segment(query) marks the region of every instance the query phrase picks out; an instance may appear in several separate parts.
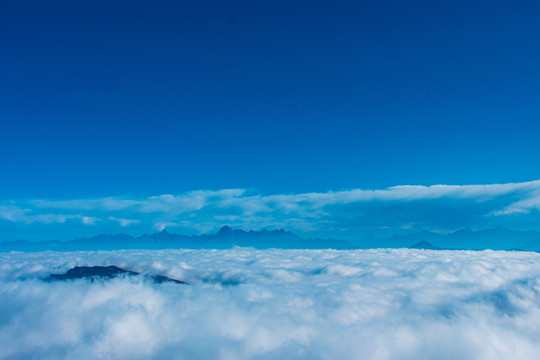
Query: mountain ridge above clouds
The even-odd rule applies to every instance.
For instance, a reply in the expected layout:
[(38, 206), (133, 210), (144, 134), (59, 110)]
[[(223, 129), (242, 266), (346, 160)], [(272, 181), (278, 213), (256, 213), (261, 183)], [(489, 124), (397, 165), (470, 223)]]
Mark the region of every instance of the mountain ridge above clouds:
[(76, 238), (69, 241), (60, 241), (56, 240), (35, 242), (31, 242), (23, 240), (0, 242), (0, 252), (16, 251), (31, 252), (52, 250), (53, 251), (79, 251), (143, 249), (153, 250), (166, 249), (229, 249), (235, 247), (250, 247), (258, 249), (278, 248), (287, 249), (335, 249), (340, 250), (386, 248), (417, 248), (441, 250), (482, 250), (489, 249), (494, 250), (535, 251), (540, 252), (540, 232), (534, 231), (514, 231), (499, 227), (491, 229), (477, 230), (463, 229), (445, 234), (427, 231), (393, 236), (386, 238), (378, 238), (371, 235), (355, 241), (351, 241), (335, 239), (306, 239), (284, 229), (274, 230), (248, 230), (234, 229), (229, 226), (223, 226), (215, 233), (188, 236), (180, 234), (171, 233), (166, 230), (152, 234), (146, 234), (135, 237), (122, 233), (113, 235), (101, 234), (91, 237)]
[(190, 249), (229, 249), (235, 247), (251, 247), (259, 249), (275, 248), (292, 249), (336, 249), (341, 250), (359, 248), (346, 240), (324, 239), (304, 239), (291, 232), (282, 229), (276, 230), (268, 230), (264, 229), (259, 231), (234, 229), (228, 226), (223, 226), (218, 232), (209, 234), (195, 235), (191, 236), (171, 233), (166, 230), (149, 235), (145, 234), (135, 237), (123, 233), (112, 235), (102, 234), (92, 237), (75, 238), (69, 241), (59, 241), (55, 240), (47, 241), (31, 242), (23, 240), (0, 242), (0, 251), (4, 252), (11, 251), (19, 251), (30, 252), (51, 250), (56, 251), (83, 251), (106, 250), (137, 249), (146, 249), (150, 250), (183, 248)]
[(441, 250), (441, 249), (428, 242), (424, 240), (421, 241), (410, 246), (409, 245), (409, 249), (431, 250)]

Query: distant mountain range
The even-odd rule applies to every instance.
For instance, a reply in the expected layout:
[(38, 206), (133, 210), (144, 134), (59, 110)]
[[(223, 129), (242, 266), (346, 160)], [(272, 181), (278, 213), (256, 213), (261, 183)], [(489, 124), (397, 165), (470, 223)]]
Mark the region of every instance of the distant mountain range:
[(427, 243), (436, 248), (445, 249), (480, 250), (488, 249), (497, 250), (513, 250), (540, 251), (540, 232), (534, 231), (513, 231), (498, 226), (497, 228), (474, 231), (470, 229), (464, 229), (445, 234), (425, 231), (403, 235), (397, 235), (384, 239), (373, 237), (369, 237), (353, 243), (361, 248), (406, 248), (418, 243), (423, 242)]
[(370, 236), (354, 241), (330, 239), (304, 239), (287, 230), (276, 230), (246, 231), (224, 226), (216, 233), (191, 236), (170, 233), (165, 230), (154, 234), (135, 237), (126, 234), (108, 235), (103, 234), (88, 238), (79, 238), (69, 241), (47, 241), (31, 242), (23, 240), (0, 242), (0, 251), (21, 251), (30, 252), (51, 250), (56, 251), (113, 250), (130, 249), (227, 249), (235, 247), (252, 247), (258, 249), (276, 248), (291, 249), (340, 249), (399, 248), (409, 248), (439, 250), (445, 249), (468, 250), (481, 250), (485, 249), (502, 250), (540, 251), (540, 232), (532, 231), (513, 231), (499, 227), (492, 229), (474, 231), (466, 229), (444, 234), (425, 231), (403, 235), (397, 235), (387, 238), (379, 238)]
[(358, 247), (345, 240), (321, 239), (303, 239), (289, 231), (281, 230), (274, 230), (248, 231), (233, 229), (228, 226), (224, 226), (217, 233), (191, 236), (170, 233), (165, 230), (151, 235), (145, 235), (134, 237), (125, 234), (109, 235), (102, 234), (89, 238), (79, 238), (69, 241), (41, 241), (31, 242), (23, 240), (0, 242), (0, 251), (21, 251), (30, 252), (51, 250), (56, 251), (81, 251), (135, 249), (176, 249), (180, 248), (193, 249), (229, 249), (233, 247), (251, 247), (259, 249), (273, 248), (296, 249), (353, 249)]

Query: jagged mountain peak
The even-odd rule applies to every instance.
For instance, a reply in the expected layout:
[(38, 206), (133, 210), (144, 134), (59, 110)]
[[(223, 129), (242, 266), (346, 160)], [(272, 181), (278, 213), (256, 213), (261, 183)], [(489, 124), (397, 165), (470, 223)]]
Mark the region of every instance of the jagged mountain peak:
[(231, 235), (233, 234), (235, 230), (234, 230), (229, 226), (226, 225), (226, 226), (221, 227), (217, 233), (216, 234), (216, 235), (221, 236), (226, 236)]
[(412, 249), (435, 250), (437, 250), (441, 249), (428, 242), (423, 240), (410, 246), (409, 248)]

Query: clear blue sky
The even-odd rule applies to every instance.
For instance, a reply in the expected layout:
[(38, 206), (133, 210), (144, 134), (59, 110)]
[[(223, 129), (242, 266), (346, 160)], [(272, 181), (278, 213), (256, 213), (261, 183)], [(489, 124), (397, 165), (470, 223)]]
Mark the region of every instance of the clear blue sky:
[(308, 3), (304, 1), (188, 1), (24, 1), (3, 1), (0, 12), (0, 120), (1, 198), (96, 196), (124, 193), (173, 193), (196, 189), (242, 187), (282, 193), (354, 188), (379, 188), (392, 185), (449, 183), (464, 184), (535, 180), (540, 174), (540, 46), (540, 2), (366, 1)]
[(358, 189), (379, 189), (402, 184), (487, 184), (531, 181), (540, 178), (540, 1), (334, 1), (314, 2), (286, 1), (3, 1), (0, 7), (0, 200), (97, 198), (120, 195), (147, 196), (207, 189), (244, 188), (263, 194), (291, 194)]

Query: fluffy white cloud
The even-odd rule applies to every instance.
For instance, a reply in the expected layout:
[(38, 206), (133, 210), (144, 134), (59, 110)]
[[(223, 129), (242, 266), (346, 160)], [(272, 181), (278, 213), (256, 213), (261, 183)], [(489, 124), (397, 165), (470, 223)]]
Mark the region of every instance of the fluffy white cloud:
[[(540, 255), (534, 253), (397, 250), (340, 251), (273, 250), (263, 251), (235, 249), (226, 251), (134, 251), (71, 253), (0, 254), (0, 358), (81, 359), (107, 358), (128, 359), (154, 358), (227, 359), (508, 359), (535, 359), (540, 351)], [(188, 281), (191, 285), (154, 284), (135, 278), (120, 278), (105, 282), (84, 281), (45, 283), (38, 279), (52, 272), (63, 272), (76, 265), (106, 265), (113, 264), (133, 270), (166, 275)]]

